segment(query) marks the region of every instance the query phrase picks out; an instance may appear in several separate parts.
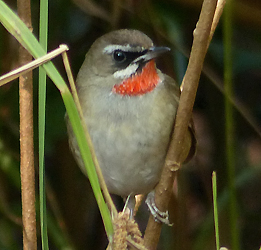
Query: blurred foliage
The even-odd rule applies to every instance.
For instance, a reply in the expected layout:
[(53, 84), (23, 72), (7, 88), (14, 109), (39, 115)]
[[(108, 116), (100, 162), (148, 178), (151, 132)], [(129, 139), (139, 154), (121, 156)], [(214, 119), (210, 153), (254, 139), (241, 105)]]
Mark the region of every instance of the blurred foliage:
[[(201, 6), (201, 0), (146, 0), (142, 1), (128, 0), (115, 0), (111, 1), (99, 0), (57, 0), (49, 2), (49, 51), (55, 48), (63, 42), (70, 46), (69, 56), (75, 77), (88, 49), (96, 38), (113, 29), (124, 28), (133, 28), (141, 30), (151, 37), (156, 45), (165, 45), (172, 48), (172, 52), (159, 60), (158, 65), (163, 71), (172, 76), (180, 83), (184, 74), (195, 27)], [(180, 171), (169, 210), (174, 224), (171, 228), (164, 225), (159, 249), (201, 249), (214, 249), (215, 245), (212, 202), (211, 195), (211, 172), (217, 170), (218, 194), (219, 199), (221, 246), (230, 246), (228, 215), (228, 197), (225, 157), (224, 118), (224, 96), (204, 73), (201, 80), (194, 111), (194, 117), (199, 145), (197, 155), (194, 160)], [(73, 159), (68, 147), (64, 116), (65, 109), (58, 91), (52, 83), (48, 82), (47, 88), (46, 125), (46, 153), (47, 205), (49, 220), (50, 249), (106, 249), (106, 237), (96, 203), (86, 177), (81, 173)], [(16, 250), (22, 248), (21, 205), (19, 175), (19, 147), (18, 82), (14, 81), (0, 88), (0, 249)], [(254, 118), (260, 127), (261, 121), (261, 83), (261, 2), (257, 0), (240, 0), (235, 3), (233, 44), (234, 62), (234, 83), (236, 97), (244, 104), (248, 114)], [(236, 132), (236, 163), (237, 175), (236, 182), (240, 215), (241, 249), (258, 249), (261, 242), (261, 140), (242, 116), (237, 111), (235, 116)], [(209, 49), (205, 64), (205, 71), (213, 73), (215, 82), (222, 82), (223, 74), (223, 54), (222, 25), (217, 30)], [(0, 75), (17, 67), (17, 42), (0, 26)], [(32, 0), (32, 11), (34, 31), (36, 37), (38, 28), (39, 1)], [(138, 214), (138, 219), (141, 230), (144, 231), (148, 216), (147, 208), (143, 205)], [(54, 60), (60, 71), (64, 72), (61, 57)], [(17, 2), (10, 0), (6, 3), (15, 10)], [(121, 199), (115, 198), (116, 203), (121, 207)], [(35, 93), (37, 93), (37, 77), (35, 77)], [(37, 102), (35, 98), (35, 114), (37, 114)], [(34, 122), (37, 126), (37, 115)], [(35, 139), (37, 143), (37, 132)]]

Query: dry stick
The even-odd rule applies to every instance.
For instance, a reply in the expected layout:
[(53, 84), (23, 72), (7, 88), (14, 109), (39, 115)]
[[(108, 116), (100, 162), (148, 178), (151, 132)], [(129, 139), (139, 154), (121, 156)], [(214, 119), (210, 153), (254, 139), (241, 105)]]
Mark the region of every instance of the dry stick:
[[(204, 0), (200, 16), (194, 34), (194, 39), (188, 66), (187, 71), (183, 80), (183, 90), (180, 97), (180, 101), (177, 113), (174, 131), (166, 159), (165, 164), (160, 181), (155, 190), (155, 202), (160, 211), (166, 211), (170, 199), (175, 172), (181, 167), (181, 159), (184, 142), (184, 136), (187, 131), (189, 122), (191, 118), (192, 111), (201, 72), (209, 41), (210, 32), (217, 3), (217, 0)], [(157, 248), (161, 230), (161, 223), (155, 222), (153, 216), (150, 216), (144, 238), (146, 247), (151, 250)]]
[[(21, 185), (22, 207), (23, 235), (23, 250), (37, 250), (36, 225), (35, 198), (35, 180), (34, 157), (33, 132), (33, 89), (32, 72), (29, 72), (19, 78), (20, 112), (20, 159)], [(26, 0), (18, 0), (18, 14), (23, 22), (32, 30), (30, 1)], [(21, 65), (28, 63), (32, 60), (32, 56), (20, 45), (19, 52), (19, 61)]]
[(65, 51), (62, 55), (66, 71), (71, 88), (72, 93), (78, 112), (80, 116), (82, 126), (83, 126), (86, 138), (92, 157), (93, 162), (95, 166), (96, 172), (98, 176), (99, 182), (103, 191), (104, 197), (109, 207), (111, 213), (113, 217), (117, 216), (117, 210), (112, 200), (108, 190), (99, 165), (93, 146), (87, 127), (84, 118), (80, 102), (78, 96), (70, 66), (67, 54)]
[(218, 24), (224, 8), (226, 3), (226, 0), (218, 0), (217, 5), (215, 12), (215, 13), (212, 24), (210, 33), (208, 47), (210, 43), (210, 41), (211, 41), (214, 34), (216, 28)]
[(0, 77), (0, 87), (9, 82), (30, 71), (49, 61), (55, 57), (59, 55), (65, 51), (68, 51), (69, 49), (67, 45), (61, 44), (58, 48), (41, 57), (34, 60), (4, 75)]

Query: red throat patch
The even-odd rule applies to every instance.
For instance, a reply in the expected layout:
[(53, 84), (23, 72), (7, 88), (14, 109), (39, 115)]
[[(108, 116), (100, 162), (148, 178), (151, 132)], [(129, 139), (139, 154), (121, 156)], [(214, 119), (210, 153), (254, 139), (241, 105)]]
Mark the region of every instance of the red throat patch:
[(120, 84), (118, 85), (114, 85), (112, 91), (115, 93), (125, 96), (125, 95), (132, 96), (142, 95), (147, 93), (153, 90), (159, 82), (160, 79), (157, 73), (154, 60), (150, 60), (152, 61), (147, 62), (145, 66), (143, 68), (141, 73), (137, 74), (136, 74), (125, 80)]

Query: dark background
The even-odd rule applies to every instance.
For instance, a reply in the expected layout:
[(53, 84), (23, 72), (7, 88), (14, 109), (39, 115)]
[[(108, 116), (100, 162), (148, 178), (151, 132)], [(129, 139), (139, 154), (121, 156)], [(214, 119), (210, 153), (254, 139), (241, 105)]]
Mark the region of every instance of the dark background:
[[(194, 118), (198, 142), (197, 155), (191, 163), (183, 167), (178, 176), (178, 183), (173, 183), (174, 194), (169, 209), (174, 227), (163, 227), (159, 249), (201, 249), (214, 249), (215, 243), (213, 220), (211, 176), (213, 170), (217, 171), (218, 193), (220, 208), (220, 230), (222, 246), (231, 246), (228, 206), (228, 183), (225, 153), (225, 122), (224, 97), (215, 84), (223, 85), (223, 28), (221, 20), (209, 49), (200, 83), (194, 110)], [(95, 39), (105, 33), (118, 28), (128, 28), (139, 29), (151, 37), (156, 45), (170, 47), (172, 52), (159, 59), (158, 66), (165, 72), (181, 82), (187, 65), (187, 58), (192, 43), (193, 33), (199, 14), (202, 0), (148, 0), (144, 1), (132, 0), (91, 0), (57, 0), (49, 2), (49, 35), (48, 50), (56, 49), (63, 42), (70, 47), (69, 56), (75, 77), (88, 49)], [(50, 249), (105, 249), (107, 242), (100, 215), (87, 178), (80, 172), (69, 150), (64, 119), (65, 109), (59, 92), (49, 79), (47, 86), (46, 125), (46, 153), (45, 157), (47, 190), (48, 226)], [(22, 248), (21, 205), (19, 171), (19, 115), (18, 82), (14, 81), (0, 88), (0, 249), (16, 250)], [(246, 114), (252, 117), (260, 130), (261, 115), (261, 2), (257, 0), (239, 0), (234, 3), (233, 37), (232, 44), (233, 52), (234, 88), (235, 96), (244, 106)], [(234, 116), (236, 136), (235, 140), (236, 182), (238, 203), (240, 239), (241, 249), (258, 249), (261, 243), (261, 139), (237, 109)], [(1, 75), (17, 67), (18, 43), (0, 26), (0, 71)], [(32, 0), (33, 33), (38, 36), (39, 2)], [(36, 69), (34, 73), (35, 109), (35, 149), (37, 161), (37, 73)], [(144, 233), (148, 217), (147, 208), (143, 205), (138, 215), (139, 226)], [(54, 63), (66, 79), (61, 58), (56, 58)], [(16, 1), (5, 1), (12, 9), (16, 9)], [(118, 207), (122, 208), (122, 200), (115, 197)], [(39, 212), (36, 217), (39, 223)]]

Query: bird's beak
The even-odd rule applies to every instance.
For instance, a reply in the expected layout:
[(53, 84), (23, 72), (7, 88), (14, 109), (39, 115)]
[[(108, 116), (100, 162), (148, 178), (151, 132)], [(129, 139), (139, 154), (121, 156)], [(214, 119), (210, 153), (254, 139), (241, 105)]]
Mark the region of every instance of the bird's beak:
[(157, 57), (163, 53), (170, 51), (171, 49), (167, 47), (152, 47), (150, 48), (149, 48), (147, 52), (143, 55), (135, 59), (132, 63), (134, 63), (145, 62)]

